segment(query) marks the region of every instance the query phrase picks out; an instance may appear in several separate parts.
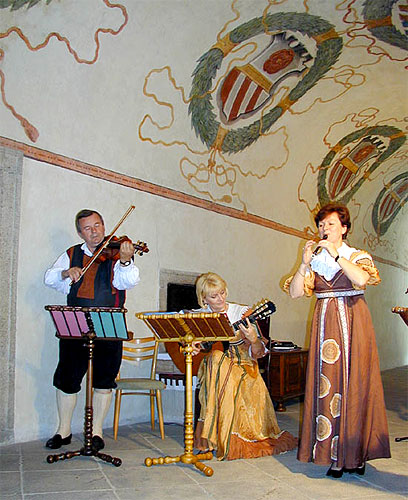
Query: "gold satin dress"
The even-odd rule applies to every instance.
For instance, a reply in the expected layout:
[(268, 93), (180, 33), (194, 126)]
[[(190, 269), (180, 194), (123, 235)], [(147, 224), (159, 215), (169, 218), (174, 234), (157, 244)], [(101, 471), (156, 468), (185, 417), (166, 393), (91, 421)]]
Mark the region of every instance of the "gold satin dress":
[[(288, 432), (280, 430), (269, 393), (260, 373), (257, 361), (250, 356), (249, 342), (243, 339), (240, 331), (225, 352), (215, 350), (202, 360), (198, 373), (200, 387), (199, 398), (201, 405), (201, 410), (195, 433), (195, 447), (201, 450), (216, 450), (217, 460), (230, 460), (242, 458), (252, 458), (275, 454), (294, 449), (297, 445), (297, 440)], [(227, 314), (231, 323), (237, 322), (248, 308), (230, 302)]]

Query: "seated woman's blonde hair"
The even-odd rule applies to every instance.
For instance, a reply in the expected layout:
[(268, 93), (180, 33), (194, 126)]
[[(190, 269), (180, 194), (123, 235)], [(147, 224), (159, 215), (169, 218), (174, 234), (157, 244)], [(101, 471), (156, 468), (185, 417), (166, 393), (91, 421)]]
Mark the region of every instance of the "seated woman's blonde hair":
[(225, 290), (227, 296), (228, 295), (227, 282), (217, 274), (212, 272), (207, 272), (199, 276), (196, 281), (196, 293), (198, 302), (201, 307), (206, 307), (205, 296), (211, 293)]

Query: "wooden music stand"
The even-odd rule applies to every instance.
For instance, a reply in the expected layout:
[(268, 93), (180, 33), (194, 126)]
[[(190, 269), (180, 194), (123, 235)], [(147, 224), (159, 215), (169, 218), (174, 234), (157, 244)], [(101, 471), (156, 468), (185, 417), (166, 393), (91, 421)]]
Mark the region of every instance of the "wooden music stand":
[[(393, 307), (392, 310), (393, 313), (399, 314), (401, 318), (405, 323), (408, 327), (408, 308), (404, 307)], [(396, 437), (395, 440), (397, 442), (404, 441), (408, 440), (408, 436), (403, 436), (405, 437)], [(407, 290), (406, 294), (407, 292), (408, 294), (408, 288)]]
[(207, 476), (212, 476), (214, 470), (199, 461), (202, 460), (211, 460), (213, 456), (212, 452), (193, 455), (193, 419), (192, 374), (192, 341), (222, 341), (231, 340), (235, 335), (226, 315), (218, 313), (159, 313), (137, 313), (136, 317), (143, 320), (153, 332), (157, 339), (161, 342), (181, 342), (181, 348), (185, 356), (185, 397), (184, 436), (185, 445), (184, 454), (177, 456), (168, 456), (157, 458), (145, 458), (145, 466), (159, 465), (180, 462), (193, 465)]
[(88, 367), (86, 381), (86, 396), (84, 430), (84, 446), (78, 450), (47, 456), (47, 463), (52, 463), (82, 455), (87, 456), (95, 456), (118, 467), (122, 464), (122, 459), (99, 452), (92, 447), (93, 414), (92, 399), (93, 364), (93, 353), (95, 340), (129, 340), (125, 317), (126, 309), (122, 308), (96, 307), (79, 307), (55, 305), (44, 306), (50, 313), (57, 331), (56, 336), (61, 339), (78, 339), (82, 338), (86, 341), (85, 345), (88, 351)]

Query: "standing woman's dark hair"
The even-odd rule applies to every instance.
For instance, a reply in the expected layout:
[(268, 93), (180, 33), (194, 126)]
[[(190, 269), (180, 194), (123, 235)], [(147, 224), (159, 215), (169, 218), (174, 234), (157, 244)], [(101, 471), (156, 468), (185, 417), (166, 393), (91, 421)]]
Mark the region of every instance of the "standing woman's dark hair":
[(347, 230), (343, 235), (343, 239), (346, 239), (348, 233), (351, 227), (351, 220), (349, 211), (347, 207), (339, 203), (334, 202), (330, 202), (322, 207), (315, 216), (314, 220), (317, 227), (319, 226), (319, 222), (323, 220), (332, 213), (337, 213), (342, 226), (346, 226)]

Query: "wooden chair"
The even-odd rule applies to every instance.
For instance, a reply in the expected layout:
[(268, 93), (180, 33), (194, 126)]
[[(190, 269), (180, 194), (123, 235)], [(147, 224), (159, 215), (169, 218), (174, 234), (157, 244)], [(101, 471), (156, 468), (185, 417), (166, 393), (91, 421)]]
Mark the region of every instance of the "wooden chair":
[(135, 395), (150, 396), (150, 404), (151, 426), (153, 431), (155, 424), (155, 416), (154, 399), (156, 399), (157, 410), (161, 437), (164, 440), (164, 429), (161, 391), (166, 388), (166, 384), (160, 380), (156, 380), (156, 366), (159, 342), (153, 337), (145, 337), (143, 338), (135, 338), (128, 342), (123, 342), (123, 352), (122, 359), (138, 365), (142, 362), (151, 360), (150, 378), (139, 377), (135, 378), (121, 378), (119, 373), (116, 381), (117, 385), (115, 398), (114, 419), (113, 425), (114, 439), (117, 439), (121, 401), (122, 396)]

